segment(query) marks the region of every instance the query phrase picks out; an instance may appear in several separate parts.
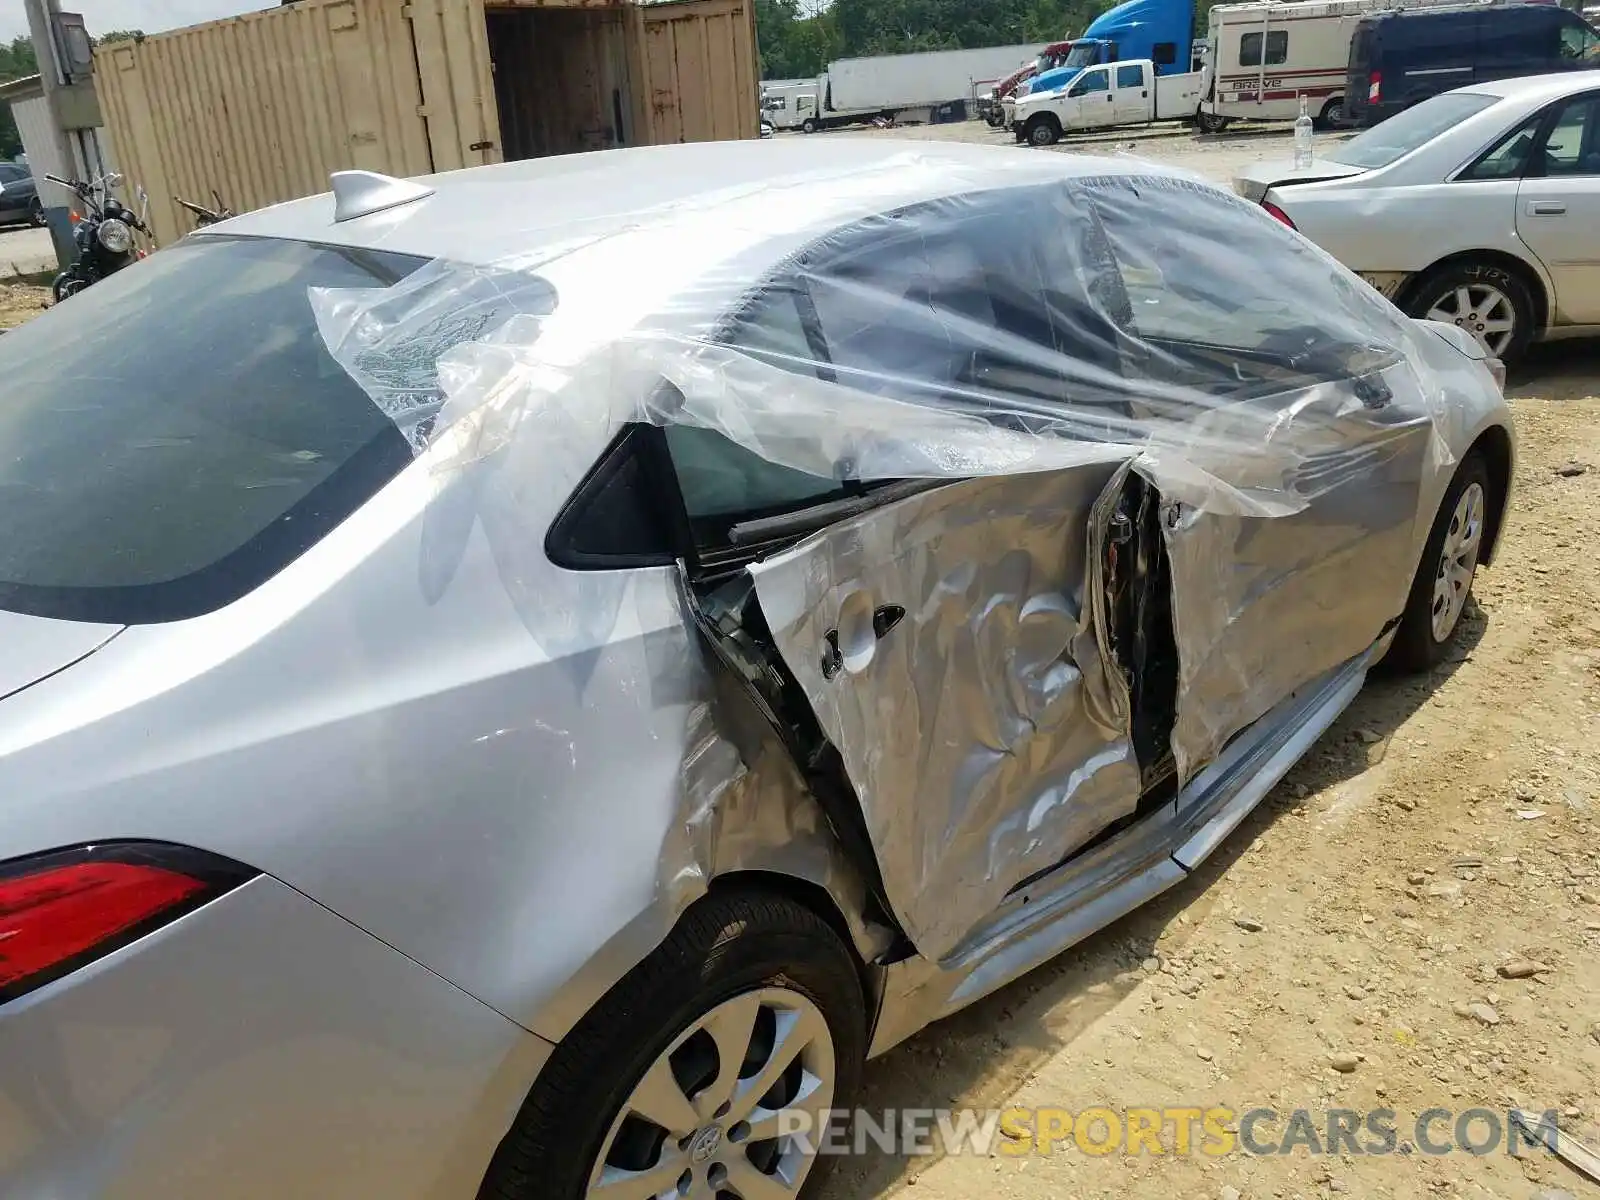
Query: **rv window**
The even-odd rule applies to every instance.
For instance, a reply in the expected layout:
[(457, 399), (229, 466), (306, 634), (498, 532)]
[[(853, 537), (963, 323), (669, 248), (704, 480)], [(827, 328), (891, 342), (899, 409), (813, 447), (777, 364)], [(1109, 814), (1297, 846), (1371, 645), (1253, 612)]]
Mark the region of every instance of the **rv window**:
[(1166, 66), (1176, 63), (1177, 43), (1167, 42), (1155, 44), (1152, 51), (1152, 60), (1156, 66)]
[(1288, 34), (1287, 30), (1272, 30), (1265, 33), (1265, 62), (1262, 56), (1263, 34), (1259, 32), (1246, 33), (1241, 36), (1239, 57), (1240, 65), (1245, 66), (1278, 65), (1286, 62)]
[(1526, 169), (1530, 152), (1536, 143), (1538, 131), (1545, 115), (1541, 112), (1521, 123), (1457, 176), (1460, 181), (1500, 180), (1520, 177)]
[(1121, 66), (1117, 67), (1117, 81), (1116, 85), (1119, 89), (1124, 88), (1141, 88), (1144, 84), (1144, 76), (1142, 66), (1135, 64)]
[(1542, 166), (1543, 174), (1551, 176), (1587, 176), (1600, 175), (1600, 97), (1590, 96), (1568, 101), (1547, 140)]

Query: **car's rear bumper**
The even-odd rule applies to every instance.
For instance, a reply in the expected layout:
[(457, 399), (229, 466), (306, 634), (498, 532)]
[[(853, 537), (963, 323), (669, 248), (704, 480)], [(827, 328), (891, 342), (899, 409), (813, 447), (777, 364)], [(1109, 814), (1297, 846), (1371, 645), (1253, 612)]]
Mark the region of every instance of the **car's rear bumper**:
[(176, 923), (54, 984), (0, 1007), (0, 1194), (10, 1200), (113, 1197), (130, 1200), (382, 1197), (386, 1200), (471, 1200), (491, 1155), (551, 1047), (437, 976), (276, 880), (262, 877)]

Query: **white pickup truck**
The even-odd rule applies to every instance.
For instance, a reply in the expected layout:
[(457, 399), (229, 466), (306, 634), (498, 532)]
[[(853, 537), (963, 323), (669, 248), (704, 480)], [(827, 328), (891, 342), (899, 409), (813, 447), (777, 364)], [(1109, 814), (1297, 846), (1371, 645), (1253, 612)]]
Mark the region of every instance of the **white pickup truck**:
[(1199, 106), (1205, 72), (1158, 75), (1150, 60), (1126, 60), (1084, 69), (1065, 90), (1019, 97), (1010, 126), (1017, 139), (1040, 147), (1055, 144), (1066, 132), (1194, 118)]

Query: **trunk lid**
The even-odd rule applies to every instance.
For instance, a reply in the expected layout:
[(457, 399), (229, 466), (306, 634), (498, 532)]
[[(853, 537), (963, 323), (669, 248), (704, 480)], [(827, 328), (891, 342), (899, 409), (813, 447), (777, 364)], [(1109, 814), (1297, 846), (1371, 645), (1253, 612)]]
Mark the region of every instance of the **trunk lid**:
[(126, 627), (120, 625), (77, 622), (0, 611), (0, 699), (8, 697), (78, 662), (103, 646)]
[(1254, 203), (1259, 203), (1271, 188), (1288, 184), (1314, 183), (1346, 178), (1365, 173), (1366, 168), (1358, 167), (1324, 159), (1314, 162), (1310, 168), (1295, 168), (1291, 160), (1277, 160), (1253, 164), (1242, 169), (1233, 179), (1233, 189), (1237, 194)]

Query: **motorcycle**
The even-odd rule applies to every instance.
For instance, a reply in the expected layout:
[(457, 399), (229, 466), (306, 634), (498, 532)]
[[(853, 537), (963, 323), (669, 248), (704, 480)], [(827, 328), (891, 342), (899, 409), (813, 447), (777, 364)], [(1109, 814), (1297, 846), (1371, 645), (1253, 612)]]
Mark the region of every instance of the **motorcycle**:
[[(52, 281), (52, 301), (58, 303), (146, 256), (136, 243), (135, 231), (154, 239), (146, 221), (112, 195), (112, 189), (124, 182), (121, 174), (111, 173), (91, 182), (66, 179), (47, 174), (46, 179), (69, 189), (78, 197), (85, 211), (83, 215), (74, 214), (74, 241), (77, 251), (75, 262)], [(144, 196), (144, 207), (148, 209), (148, 198)]]
[(216, 205), (216, 209), (210, 209), (177, 196), (173, 197), (176, 203), (195, 215), (198, 227), (202, 228), (235, 217), (235, 213), (223, 203), (219, 193), (213, 188), (212, 195)]

